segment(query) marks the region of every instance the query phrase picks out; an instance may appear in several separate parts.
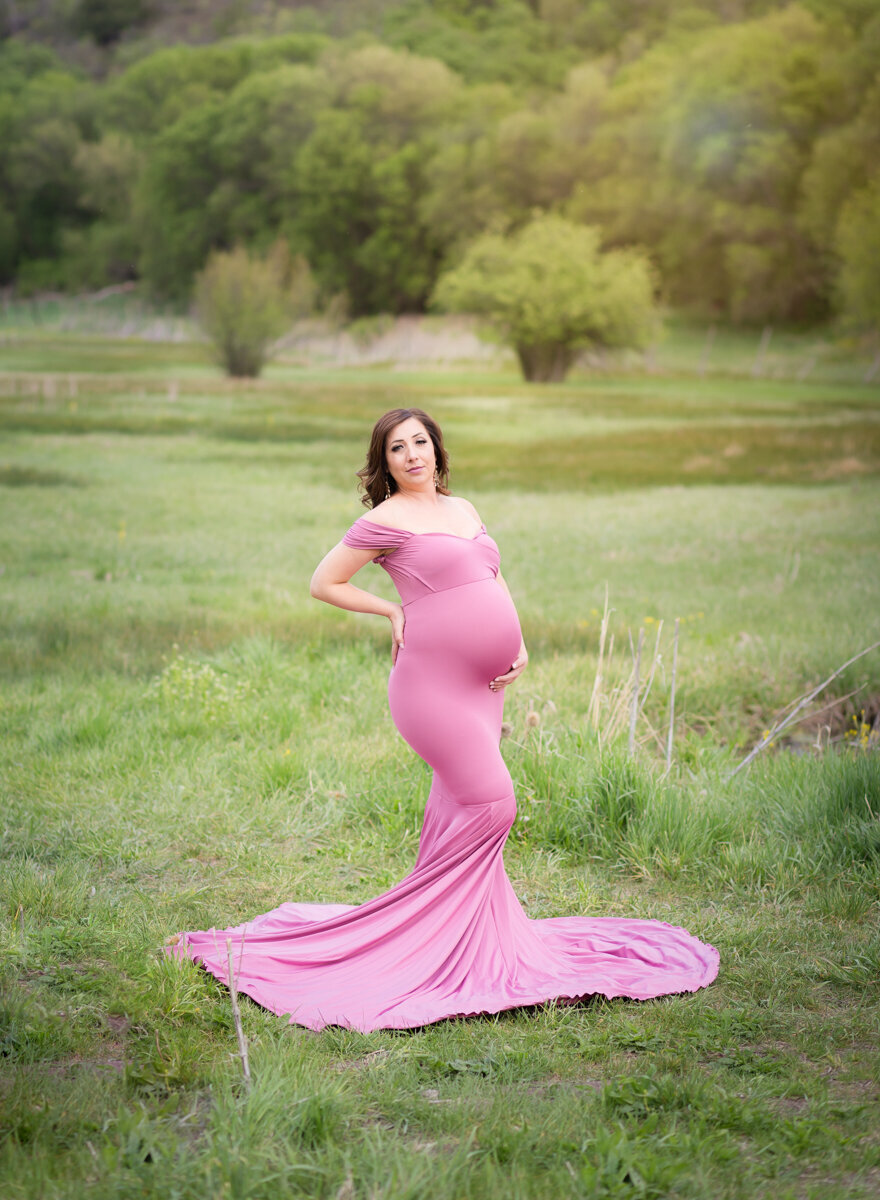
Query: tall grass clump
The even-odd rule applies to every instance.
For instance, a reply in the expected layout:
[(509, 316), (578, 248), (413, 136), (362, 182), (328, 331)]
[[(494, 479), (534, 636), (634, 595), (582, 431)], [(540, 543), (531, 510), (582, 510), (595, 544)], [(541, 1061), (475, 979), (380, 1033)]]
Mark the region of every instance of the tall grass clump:
[(628, 831), (621, 849), (621, 857), (631, 871), (639, 875), (662, 875), (669, 878), (709, 871), (720, 850), (741, 838), (748, 824), (747, 812), (719, 787), (714, 787), (704, 779), (695, 786), (664, 780), (656, 781), (650, 801)]
[(561, 737), (551, 751), (545, 745), (522, 757), (516, 782), (525, 795), (522, 818), (529, 839), (539, 845), (564, 850), (580, 861), (597, 860), (626, 869), (636, 875), (674, 878), (682, 874), (707, 872), (723, 848), (746, 839), (754, 822), (750, 796), (735, 797), (715, 771), (685, 779), (664, 775), (661, 764), (641, 755), (628, 755), (622, 740), (599, 748), (587, 746), (575, 733)]
[(574, 754), (574, 747), (567, 746), (560, 752), (569, 769), (556, 778), (552, 787), (547, 787), (547, 774), (539, 752), (522, 762), (527, 788), (538, 780), (542, 783), (546, 801), (537, 817), (537, 840), (545, 845), (566, 850), (582, 858), (617, 859), (634, 826), (648, 808), (655, 804), (658, 789), (661, 785), (649, 767), (615, 746), (605, 748), (594, 757)]
[(781, 760), (774, 764), (775, 769), (762, 777), (775, 818), (774, 822), (780, 838), (789, 849), (808, 850), (810, 869), (817, 874), (839, 870), (860, 870), (880, 867), (880, 755), (860, 752), (828, 755), (812, 761)]
[(876, 754), (847, 751), (810, 759), (783, 753), (753, 767), (750, 774), (729, 779), (722, 758), (700, 768), (666, 774), (659, 760), (627, 753), (622, 735), (614, 744), (598, 744), (574, 730), (561, 730), (513, 747), (510, 757), (521, 812), (514, 836), (532, 844), (566, 851), (575, 861), (602, 861), (641, 877), (691, 878), (761, 890), (822, 885), (843, 876), (870, 884), (880, 866), (880, 759)]

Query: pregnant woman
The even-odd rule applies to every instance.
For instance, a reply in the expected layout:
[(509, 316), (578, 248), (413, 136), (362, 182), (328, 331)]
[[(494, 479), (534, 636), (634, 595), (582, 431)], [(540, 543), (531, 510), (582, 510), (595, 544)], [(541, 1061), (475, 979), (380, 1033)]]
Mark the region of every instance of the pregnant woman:
[[(375, 614), (390, 620), (392, 644), (389, 701), (397, 731), (434, 770), (413, 872), (387, 892), (359, 906), (290, 902), (237, 928), (181, 934), (171, 953), (193, 959), (228, 984), (226, 938), (232, 938), (236, 986), (266, 1008), (314, 1030), (333, 1024), (361, 1030), (416, 1027), (450, 1017), (498, 1012), (518, 1006), (598, 994), (642, 999), (699, 989), (716, 978), (718, 952), (682, 929), (657, 920), (575, 917), (532, 920), (525, 915), (505, 873), (501, 851), (517, 811), (511, 780), (499, 748), (504, 691), (524, 670), (528, 659), (515, 608), (499, 569), (499, 551), (471, 503), (448, 492), (448, 458), (438, 425), (420, 409), (396, 409), (384, 415), (375, 426), (361, 478), (372, 514), (360, 518), (315, 569), (311, 595), (350, 611)], [(383, 566), (395, 583), (402, 603), (386, 601), (351, 584), (350, 578), (370, 561)]]

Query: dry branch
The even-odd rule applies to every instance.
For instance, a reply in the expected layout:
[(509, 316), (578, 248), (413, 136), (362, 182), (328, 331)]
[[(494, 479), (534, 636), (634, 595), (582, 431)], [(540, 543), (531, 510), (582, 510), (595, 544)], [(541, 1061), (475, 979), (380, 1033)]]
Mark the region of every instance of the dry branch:
[(639, 705), (638, 715), (643, 717), (646, 702), (652, 687), (656, 672), (657, 665), (661, 661), (660, 646), (662, 632), (664, 621), (660, 620), (657, 627), (656, 634), (655, 643), (649, 676), (640, 700)]
[(772, 727), (728, 776), (730, 780), (748, 764), (782, 732), (799, 722), (795, 719), (809, 703), (849, 666), (880, 646), (880, 639), (849, 659), (839, 667), (819, 685), (790, 703), (782, 712), (788, 714), (779, 718)]

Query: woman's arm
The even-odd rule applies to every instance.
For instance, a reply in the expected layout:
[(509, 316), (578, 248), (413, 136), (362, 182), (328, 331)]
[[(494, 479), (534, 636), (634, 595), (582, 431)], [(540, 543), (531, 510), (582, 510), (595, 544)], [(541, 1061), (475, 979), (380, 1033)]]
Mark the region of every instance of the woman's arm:
[(314, 572), (310, 584), (310, 596), (349, 611), (385, 616), (390, 620), (392, 629), (392, 664), (396, 661), (398, 650), (403, 647), (404, 617), (402, 605), (383, 599), (348, 582), (353, 575), (375, 557), (377, 551), (356, 549), (339, 542), (320, 562)]

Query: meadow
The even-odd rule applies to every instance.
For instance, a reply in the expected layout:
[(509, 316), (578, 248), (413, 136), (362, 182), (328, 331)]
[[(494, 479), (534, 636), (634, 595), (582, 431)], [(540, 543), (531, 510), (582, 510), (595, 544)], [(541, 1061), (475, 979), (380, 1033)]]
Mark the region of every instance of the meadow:
[[(880, 389), (848, 365), (797, 378), (808, 351), (797, 344), (786, 368), (754, 378), (749, 354), (719, 340), (717, 370), (694, 370), (703, 340), (689, 333), (668, 346), (664, 370), (578, 371), (564, 387), (528, 386), (503, 369), (318, 369), (283, 360), (250, 385), (221, 380), (199, 345), (123, 341), (26, 328), (0, 343), (0, 829), (0, 1191), (14, 1200), (78, 1197), (384, 1198), (705, 1197), (844, 1200), (880, 1190), (880, 931), (880, 649), (847, 668), (813, 704), (807, 719), (736, 775), (731, 773), (784, 707), (880, 637)], [(313, 566), (362, 511), (354, 485), (371, 422), (386, 408), (416, 404), (439, 418), (452, 456), (452, 488), (472, 499), (499, 546), (532, 661), (507, 698), (505, 748), (520, 806), (505, 855), (509, 874), (529, 915), (647, 915), (683, 925), (721, 951), (721, 975), (709, 990), (645, 1003), (600, 1000), (444, 1023), (409, 1033), (305, 1032), (242, 1000), (254, 1085), (244, 1087), (227, 991), (196, 968), (171, 964), (160, 949), (174, 931), (234, 923), (287, 899), (364, 901), (405, 875), (414, 862), (428, 770), (397, 737), (386, 708), (389, 637), (384, 622), (328, 609), (307, 596)], [(640, 628), (654, 672), (629, 756), (619, 714)], [(665, 758), (675, 618), (679, 628), (672, 765)], [(595, 687), (605, 601), (615, 654)], [(382, 571), (369, 566), (355, 582), (393, 595)]]

